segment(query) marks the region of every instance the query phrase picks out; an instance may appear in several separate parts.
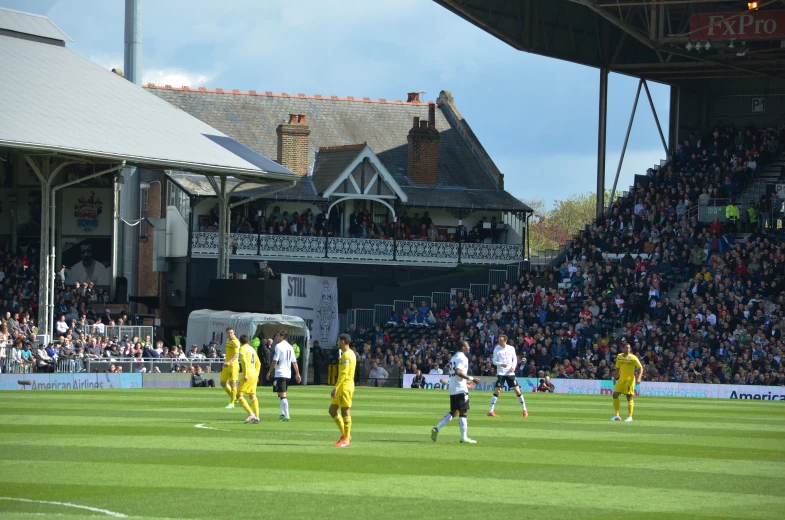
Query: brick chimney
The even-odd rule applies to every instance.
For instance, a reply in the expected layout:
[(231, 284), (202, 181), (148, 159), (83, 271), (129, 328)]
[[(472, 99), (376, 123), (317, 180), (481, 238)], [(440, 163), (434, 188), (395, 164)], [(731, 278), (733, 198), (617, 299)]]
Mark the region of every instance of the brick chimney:
[(408, 174), (413, 183), (417, 185), (438, 185), (438, 162), (440, 134), (435, 127), (435, 104), (429, 102), (427, 122), (414, 116), (413, 125), (408, 134)]
[(420, 96), (419, 92), (409, 92), (411, 93), (407, 93), (407, 102), (412, 103), (420, 103)]
[(298, 175), (303, 176), (307, 175), (308, 171), (308, 158), (310, 129), (307, 123), (305, 114), (290, 114), (288, 123), (279, 125), (277, 129), (278, 142), (277, 149), (277, 162), (281, 164)]

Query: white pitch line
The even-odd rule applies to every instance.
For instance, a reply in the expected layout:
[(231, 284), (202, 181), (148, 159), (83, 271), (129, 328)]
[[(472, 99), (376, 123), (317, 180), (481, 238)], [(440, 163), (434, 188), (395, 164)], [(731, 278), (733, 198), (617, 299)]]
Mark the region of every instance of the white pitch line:
[(214, 428), (206, 426), (203, 424), (196, 424), (195, 427), (198, 428), (211, 430), (220, 431), (232, 431), (230, 430), (229, 430)]
[(8, 497), (0, 497), (0, 500), (42, 504), (68, 507), (86, 510), (94, 512), (102, 513), (108, 516), (122, 518), (126, 518), (128, 515), (108, 510), (87, 506), (69, 503), (53, 501), (35, 500), (22, 498)]

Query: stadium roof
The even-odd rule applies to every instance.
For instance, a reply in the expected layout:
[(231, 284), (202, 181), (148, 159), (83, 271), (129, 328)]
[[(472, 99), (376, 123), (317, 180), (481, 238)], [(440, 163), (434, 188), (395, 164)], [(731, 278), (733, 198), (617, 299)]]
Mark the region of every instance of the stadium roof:
[(0, 8), (0, 31), (6, 31), (14, 33), (18, 36), (31, 36), (43, 38), (61, 42), (72, 41), (62, 30), (47, 17), (28, 13), (21, 12), (5, 8)]
[(440, 5), (519, 50), (675, 85), (710, 79), (749, 77), (764, 77), (785, 78), (785, 0), (758, 0), (758, 8), (749, 10), (746, 1), (678, 0), (433, 0)]
[[(159, 169), (171, 169), (273, 182), (294, 180), (294, 174), (284, 167), (113, 73), (67, 49), (63, 42), (52, 44), (53, 38), (68, 38), (52, 24), (48, 25), (39, 17), (3, 10), (0, 21), (18, 31), (0, 33), (0, 115), (0, 146), (28, 153), (50, 152), (92, 161), (126, 161), (130, 165)], [(34, 37), (47, 34), (50, 43)], [(28, 35), (20, 34), (22, 30), (36, 31)]]

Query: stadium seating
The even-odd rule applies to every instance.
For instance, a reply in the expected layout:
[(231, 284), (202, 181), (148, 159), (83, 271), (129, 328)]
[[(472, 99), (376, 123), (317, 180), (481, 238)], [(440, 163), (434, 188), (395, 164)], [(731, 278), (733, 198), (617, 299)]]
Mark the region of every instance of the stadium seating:
[[(759, 130), (731, 126), (715, 129), (700, 139), (684, 142), (668, 162), (647, 172), (646, 179), (614, 202), (608, 215), (591, 223), (567, 244), (555, 261), (543, 266), (513, 265), (489, 271), (489, 284), (476, 284), (446, 292), (414, 296), (408, 301), (380, 302), (371, 309), (352, 309), (344, 319), (359, 353), (358, 376), (364, 380), (374, 361), (387, 370), (390, 381), (397, 381), (401, 374), (421, 369), (425, 374), (446, 367), (450, 349), (461, 338), (472, 344), (471, 371), (477, 375), (495, 375), (489, 358), (499, 333), (506, 333), (519, 350), (519, 375), (582, 378), (608, 378), (621, 341), (627, 339), (645, 363), (647, 380), (714, 383), (785, 384), (785, 369), (781, 359), (785, 279), (782, 235), (769, 216), (769, 227), (752, 226), (744, 216), (761, 191), (758, 175), (780, 157), (785, 129)], [(26, 372), (48, 367), (24, 345), (34, 337), (37, 308), (37, 258), (25, 250), (11, 251), (7, 244), (0, 252), (0, 370)], [(76, 288), (57, 285), (55, 302), (57, 316), (66, 315), (64, 333), (74, 338), (69, 346), (53, 345), (50, 357), (78, 360), (89, 354), (91, 326), (96, 322), (115, 326), (128, 318), (107, 311), (106, 294), (89, 285)], [(716, 223), (707, 225), (698, 221), (699, 206), (726, 204), (732, 196), (742, 202), (739, 207), (749, 235)], [(96, 334), (98, 354), (106, 359), (133, 360), (138, 355), (124, 344), (113, 349), (116, 339)], [(765, 199), (763, 207), (775, 212), (783, 201)], [(69, 369), (79, 365), (77, 361), (58, 366)]]
[[(461, 338), (472, 344), (471, 370), (474, 375), (496, 375), (489, 358), (499, 333), (505, 332), (520, 352), (519, 375), (535, 377), (610, 378), (618, 346), (626, 338), (645, 362), (647, 380), (710, 383), (785, 384), (781, 339), (785, 259), (782, 255), (783, 237), (775, 227), (759, 228), (743, 217), (740, 222), (750, 234), (739, 234), (740, 226), (712, 226), (698, 221), (699, 205), (725, 206), (734, 198), (742, 201), (738, 209), (745, 215), (760, 193), (756, 176), (780, 156), (784, 129), (760, 130), (730, 126), (715, 129), (703, 138), (683, 143), (668, 162), (647, 172), (646, 183), (639, 183), (614, 203), (608, 215), (591, 223), (568, 243), (555, 262), (546, 266), (510, 266), (505, 270), (490, 270), (489, 283), (401, 301), (376, 305), (374, 309), (353, 309), (346, 315), (360, 355), (360, 378), (373, 361), (396, 371), (429, 373), (437, 364), (444, 368), (448, 350)], [(425, 300), (436, 320), (428, 320), (416, 308)], [(768, 207), (776, 211), (782, 201), (768, 200)]]

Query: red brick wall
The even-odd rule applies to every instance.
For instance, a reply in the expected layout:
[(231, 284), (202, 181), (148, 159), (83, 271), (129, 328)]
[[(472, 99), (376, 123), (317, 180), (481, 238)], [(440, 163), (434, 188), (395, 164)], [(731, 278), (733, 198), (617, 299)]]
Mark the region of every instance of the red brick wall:
[(438, 167), (439, 145), (440, 137), (438, 131), (434, 128), (429, 128), (426, 121), (420, 121), (418, 127), (410, 130), (408, 137), (408, 173), (410, 178), (414, 184), (423, 185), (436, 185), (438, 182)]
[[(149, 226), (147, 241), (140, 241), (139, 246), (139, 263), (137, 267), (137, 290), (138, 296), (159, 296), (160, 278), (159, 273), (152, 271), (154, 248), (153, 228)], [(151, 183), (148, 189), (148, 214), (141, 217), (160, 218), (165, 218), (164, 195), (161, 182), (156, 181)], [(138, 312), (143, 313), (149, 313), (148, 309), (144, 305), (138, 304)]]
[(308, 159), (310, 128), (306, 123), (306, 116), (302, 114), (290, 114), (290, 120), (288, 124), (281, 124), (277, 129), (278, 142), (277, 147), (277, 162), (300, 176), (305, 176), (308, 172)]

